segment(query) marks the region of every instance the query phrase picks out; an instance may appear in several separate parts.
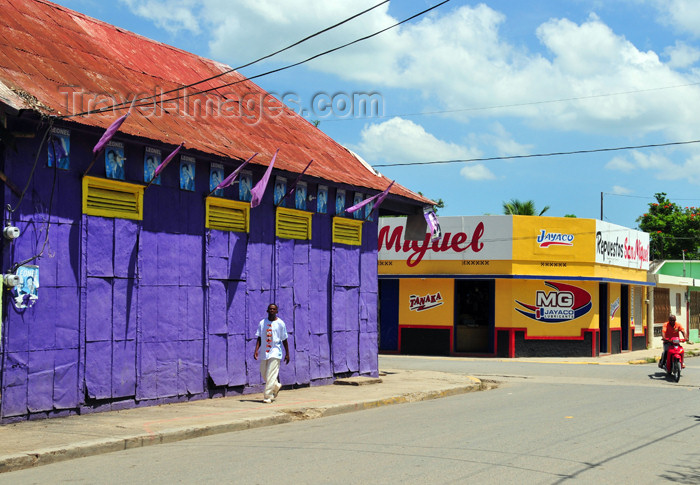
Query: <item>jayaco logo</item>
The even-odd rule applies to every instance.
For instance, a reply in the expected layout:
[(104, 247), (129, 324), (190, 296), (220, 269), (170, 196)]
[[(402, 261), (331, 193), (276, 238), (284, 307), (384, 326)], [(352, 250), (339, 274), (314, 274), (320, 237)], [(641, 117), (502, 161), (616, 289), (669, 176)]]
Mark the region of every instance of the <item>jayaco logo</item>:
[(563, 283), (545, 282), (545, 285), (554, 289), (550, 292), (539, 290), (536, 292), (534, 305), (527, 304), (517, 300), (515, 301), (525, 309), (515, 308), (521, 314), (531, 319), (547, 323), (557, 323), (569, 321), (580, 317), (588, 313), (592, 309), (591, 295), (584, 289), (571, 285)]
[(423, 241), (415, 241), (405, 240), (402, 245), (403, 226), (395, 227), (390, 234), (390, 226), (383, 226), (379, 232), (379, 250), (385, 249), (389, 251), (411, 253), (406, 260), (409, 267), (414, 267), (420, 263), (428, 250), (438, 253), (441, 252), (453, 251), (459, 253), (469, 250), (476, 253), (483, 249), (484, 244), (481, 240), (484, 234), (484, 222), (479, 222), (476, 226), (470, 238), (465, 232), (458, 232), (454, 234), (447, 232), (438, 240), (431, 243), (431, 234), (427, 232)]
[(419, 312), (427, 310), (443, 305), (444, 302), (440, 292), (433, 294), (428, 294), (424, 296), (410, 295), (410, 305), (409, 307), (410, 311), (414, 311)]
[(547, 248), (551, 246), (573, 246), (574, 236), (573, 234), (555, 233), (549, 233), (545, 230), (541, 230), (541, 232), (537, 238), (537, 242), (540, 248)]

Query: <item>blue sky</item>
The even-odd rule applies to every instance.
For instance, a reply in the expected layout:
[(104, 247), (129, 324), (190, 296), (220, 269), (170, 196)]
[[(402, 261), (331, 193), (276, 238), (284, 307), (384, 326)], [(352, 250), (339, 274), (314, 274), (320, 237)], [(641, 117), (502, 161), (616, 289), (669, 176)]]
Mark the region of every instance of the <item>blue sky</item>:
[[(293, 101), (293, 108), (305, 108), (323, 131), (373, 165), (525, 155), (700, 140), (700, 7), (695, 0), (530, 0), (526, 1), (496, 0), (481, 3), (453, 0), (432, 12), (367, 41), (291, 69), (255, 80), (261, 87)], [(502, 213), (502, 203), (513, 198), (535, 201), (537, 207), (551, 206), (546, 215), (600, 218), (602, 192), (605, 221), (634, 228), (656, 192), (664, 192), (681, 206), (700, 206), (700, 143), (676, 146), (525, 159), (378, 168), (384, 175), (434, 199), (442, 198), (447, 206), (439, 213), (450, 216)], [(134, 32), (232, 66), (238, 66), (279, 49), (380, 2), (376, 0), (124, 0), (108, 4), (100, 0), (58, 0), (60, 4)], [(272, 59), (240, 71), (249, 76), (298, 61), (379, 30), (440, 2), (436, 0), (393, 0), (358, 19)], [(313, 100), (353, 100), (368, 92), (381, 102), (381, 112), (364, 114), (356, 104), (352, 116), (339, 109), (313, 111)]]

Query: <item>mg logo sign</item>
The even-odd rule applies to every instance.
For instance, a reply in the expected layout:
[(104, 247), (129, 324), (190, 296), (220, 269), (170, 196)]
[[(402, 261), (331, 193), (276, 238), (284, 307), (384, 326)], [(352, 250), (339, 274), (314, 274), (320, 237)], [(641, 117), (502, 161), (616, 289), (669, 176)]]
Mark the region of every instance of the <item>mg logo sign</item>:
[(544, 307), (555, 308), (553, 307), (572, 308), (574, 301), (574, 293), (566, 291), (560, 292), (552, 291), (548, 293), (541, 291), (537, 291), (536, 296), (536, 307)]
[(535, 320), (547, 323), (559, 323), (569, 321), (575, 319), (588, 313), (592, 309), (591, 295), (584, 289), (571, 285), (563, 283), (545, 282), (545, 285), (553, 289), (549, 291), (538, 290), (535, 294), (535, 304), (529, 304), (516, 300), (514, 301), (523, 308), (516, 307), (515, 310), (527, 317)]

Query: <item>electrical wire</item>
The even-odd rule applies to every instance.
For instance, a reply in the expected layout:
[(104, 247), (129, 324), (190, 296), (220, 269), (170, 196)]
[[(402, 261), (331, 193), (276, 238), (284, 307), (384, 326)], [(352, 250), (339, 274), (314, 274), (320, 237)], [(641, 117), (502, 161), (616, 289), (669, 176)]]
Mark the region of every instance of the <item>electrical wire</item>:
[(505, 160), (556, 156), (571, 155), (595, 153), (636, 149), (652, 148), (700, 143), (700, 140), (691, 140), (689, 141), (671, 142), (665, 143), (618, 147), (570, 151), (533, 154), (478, 158), (434, 161), (418, 162), (412, 162), (388, 164), (373, 164), (372, 167), (387, 167), (410, 166), (416, 166), (442, 164), (462, 163), (488, 161)]
[[(655, 197), (651, 196), (638, 196), (626, 194), (607, 193), (603, 192), (604, 195), (609, 195), (613, 196), (633, 198), (647, 199), (654, 199), (655, 201)], [(677, 201), (700, 201), (700, 198), (675, 198), (672, 200)]]
[(665, 86), (611, 93), (606, 93), (584, 96), (535, 101), (502, 105), (495, 105), (479, 107), (459, 108), (445, 110), (427, 111), (422, 112), (372, 116), (368, 117), (339, 118), (333, 119), (324, 119), (323, 122), (332, 122), (365, 119), (384, 119), (398, 117), (413, 117), (466, 112), (512, 108), (573, 101), (579, 101), (598, 98), (609, 97), (663, 90), (696, 86), (700, 85), (700, 82), (691, 83), (669, 86)]
[(37, 166), (40, 154), (44, 144), (52, 128), (54, 120), (54, 117), (50, 117), (48, 127), (42, 139), (38, 149), (36, 155), (29, 177), (25, 186), (14, 208), (12, 208), (11, 204), (7, 204), (6, 208), (10, 215), (15, 212), (21, 203), (29, 186), (30, 186), (35, 170)]
[[(53, 140), (49, 145), (53, 152), (53, 161), (54, 175), (48, 209), (46, 217), (46, 233), (43, 245), (39, 253), (20, 262), (14, 264), (8, 272), (14, 274), (18, 268), (42, 256), (48, 243), (49, 239), (50, 222), (55, 189), (57, 181), (58, 163), (56, 156), (55, 145)], [(49, 125), (49, 132), (51, 128), (51, 124)]]
[[(358, 13), (322, 30), (308, 36), (288, 46), (243, 65), (230, 69), (218, 74), (187, 85), (176, 88), (168, 91), (162, 92), (158, 95), (150, 96), (116, 104), (111, 107), (101, 108), (95, 112), (101, 112), (123, 106), (127, 106), (133, 103), (145, 101), (161, 96), (186, 89), (218, 78), (230, 73), (250, 66), (260, 62), (299, 45), (313, 38), (340, 26), (364, 14), (369, 12), (391, 0), (383, 0), (383, 1), (363, 11)], [(69, 116), (78, 116), (86, 114), (90, 114), (90, 112), (81, 113)]]
[[(298, 66), (363, 41), (367, 40), (399, 26), (431, 11), (449, 2), (451, 0), (445, 0), (435, 5), (409, 17), (390, 26), (368, 35), (320, 53), (298, 62), (272, 70), (253, 76), (207, 89), (166, 99), (160, 99), (159, 104), (178, 100), (189, 97), (207, 93), (279, 72)], [(56, 118), (68, 118), (112, 110), (116, 110), (131, 109), (137, 107), (148, 106), (152, 106), (154, 102), (139, 104), (135, 104), (133, 101), (127, 105), (123, 103), (117, 104), (97, 110), (60, 116)], [(144, 99), (152, 99), (157, 96), (152, 96)]]

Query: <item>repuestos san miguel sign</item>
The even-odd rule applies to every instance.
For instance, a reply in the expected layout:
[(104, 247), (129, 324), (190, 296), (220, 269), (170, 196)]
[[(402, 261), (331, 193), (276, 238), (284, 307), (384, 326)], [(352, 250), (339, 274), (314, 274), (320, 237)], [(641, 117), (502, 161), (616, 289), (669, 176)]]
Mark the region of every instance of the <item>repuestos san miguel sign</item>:
[(601, 221), (596, 221), (595, 251), (596, 263), (606, 264), (644, 270), (649, 270), (649, 234)]
[(470, 260), (474, 261), (497, 260), (510, 260), (512, 255), (512, 225), (511, 218), (507, 216), (492, 216), (488, 217), (467, 216), (463, 217), (440, 217), (442, 237), (433, 243), (430, 239), (430, 233), (426, 232), (425, 237), (419, 241), (405, 240), (406, 217), (389, 217), (380, 219), (378, 257), (379, 261), (405, 261), (408, 267), (413, 268), (427, 261), (447, 261)]

